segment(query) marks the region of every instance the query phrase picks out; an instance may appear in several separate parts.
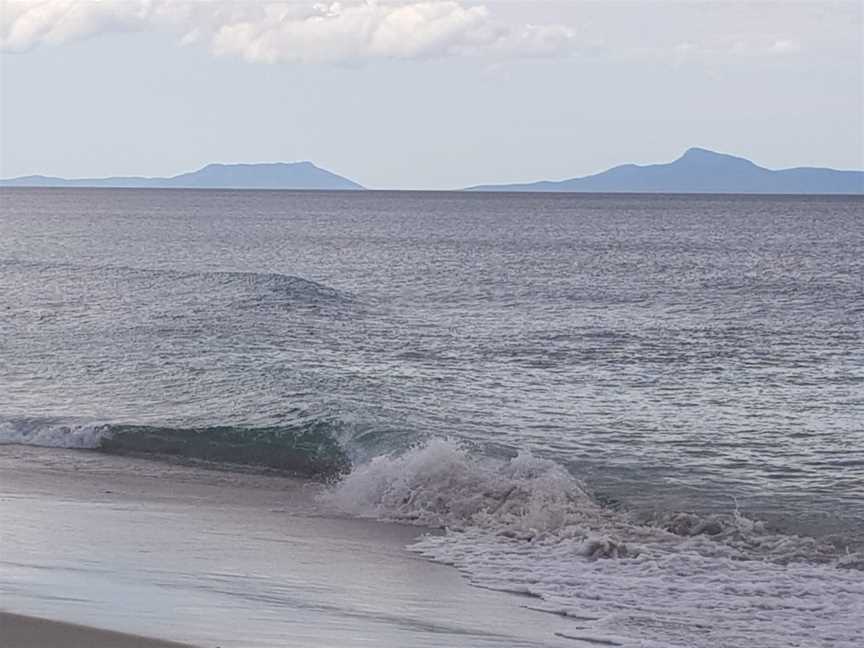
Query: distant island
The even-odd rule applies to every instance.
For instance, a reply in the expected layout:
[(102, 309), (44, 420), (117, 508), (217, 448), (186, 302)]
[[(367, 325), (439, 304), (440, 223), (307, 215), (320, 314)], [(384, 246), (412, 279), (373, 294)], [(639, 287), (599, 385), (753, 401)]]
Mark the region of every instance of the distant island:
[(465, 191), (510, 192), (585, 192), (608, 193), (716, 193), (791, 194), (864, 194), (864, 171), (843, 171), (824, 168), (803, 167), (778, 170), (769, 170), (743, 158), (699, 148), (690, 148), (679, 158), (671, 163), (650, 165), (625, 164), (594, 175), (559, 181), (544, 181), (522, 184), (490, 185), (470, 187)]
[[(471, 192), (563, 192), (586, 193), (663, 193), (812, 194), (864, 194), (864, 171), (806, 167), (772, 170), (759, 166), (744, 158), (700, 148), (691, 148), (671, 163), (647, 165), (624, 164), (593, 175), (558, 181), (543, 181), (528, 183), (474, 186), (463, 190)], [(290, 163), (233, 164), (210, 164), (196, 171), (171, 177), (119, 177), (72, 179), (34, 175), (0, 180), (0, 187), (74, 187), (228, 189), (341, 190), (364, 190), (363, 185), (304, 161)]]
[(348, 179), (316, 166), (309, 161), (290, 163), (237, 164), (210, 164), (197, 171), (166, 178), (154, 177), (118, 177), (79, 179), (68, 179), (36, 175), (0, 180), (0, 186), (11, 187), (92, 187), (115, 188), (183, 188), (206, 189), (283, 189), (306, 190), (364, 190), (362, 186)]

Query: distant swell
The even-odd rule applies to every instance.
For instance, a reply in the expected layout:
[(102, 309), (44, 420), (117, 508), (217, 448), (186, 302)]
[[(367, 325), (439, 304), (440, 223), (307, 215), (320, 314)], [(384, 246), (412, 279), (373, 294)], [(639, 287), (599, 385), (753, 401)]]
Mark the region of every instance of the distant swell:
[(248, 427), (220, 426), (189, 428), (68, 422), (42, 419), (15, 419), (0, 421), (0, 444), (15, 444), (95, 450), (115, 454), (154, 456), (188, 460), (252, 466), (310, 476), (327, 476), (347, 471), (351, 462), (336, 440), (334, 423), (322, 419), (293, 425), (252, 428)]
[(102, 280), (108, 277), (121, 277), (125, 280), (140, 284), (140, 288), (146, 289), (152, 286), (164, 291), (163, 281), (188, 284), (190, 289), (208, 289), (207, 295), (213, 298), (212, 291), (218, 289), (243, 300), (252, 299), (261, 301), (266, 304), (320, 304), (350, 302), (353, 297), (336, 289), (303, 277), (274, 273), (234, 271), (206, 271), (186, 272), (172, 269), (142, 268), (114, 265), (96, 265), (92, 266), (40, 261), (9, 259), (0, 259), (0, 267), (12, 269), (18, 268), (38, 271), (48, 274), (73, 270), (77, 274), (92, 275), (94, 280)]

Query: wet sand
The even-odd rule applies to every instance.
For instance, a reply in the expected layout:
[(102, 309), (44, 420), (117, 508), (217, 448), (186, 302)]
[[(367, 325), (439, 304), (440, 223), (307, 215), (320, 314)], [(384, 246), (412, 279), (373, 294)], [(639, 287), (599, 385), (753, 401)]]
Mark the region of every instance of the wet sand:
[(152, 639), (138, 636), (108, 631), (89, 627), (37, 618), (0, 612), (0, 644), (5, 648), (189, 648), (189, 645)]
[[(83, 451), (0, 445), (0, 611), (81, 625), (65, 634), (66, 626), (8, 616), (4, 648), (75, 646), (66, 637), (82, 636), (82, 646), (104, 647), (86, 626), (125, 633), (130, 642), (110, 646), (165, 646), (128, 635), (161, 638), (209, 648), (404, 647), (495, 647), (586, 646), (590, 644), (561, 637), (574, 634), (574, 621), (531, 610), (533, 599), (471, 587), (455, 568), (427, 561), (405, 547), (427, 529), (341, 517), (321, 508), (315, 496), (321, 486), (299, 480), (201, 469)], [(63, 644), (50, 643), (62, 634)]]

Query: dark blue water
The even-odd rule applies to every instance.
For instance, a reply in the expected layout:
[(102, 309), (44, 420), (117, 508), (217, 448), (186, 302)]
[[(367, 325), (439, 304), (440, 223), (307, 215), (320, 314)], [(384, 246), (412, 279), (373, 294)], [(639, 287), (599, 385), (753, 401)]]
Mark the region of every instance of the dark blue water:
[(327, 474), (429, 438), (450, 437), (465, 441), (478, 453), (510, 457), (522, 448), (564, 465), (603, 498), (645, 515), (658, 511), (744, 511), (787, 530), (858, 535), (864, 532), (864, 201), (860, 198), (550, 195), (7, 189), (0, 192), (0, 434), (8, 441), (148, 451)]

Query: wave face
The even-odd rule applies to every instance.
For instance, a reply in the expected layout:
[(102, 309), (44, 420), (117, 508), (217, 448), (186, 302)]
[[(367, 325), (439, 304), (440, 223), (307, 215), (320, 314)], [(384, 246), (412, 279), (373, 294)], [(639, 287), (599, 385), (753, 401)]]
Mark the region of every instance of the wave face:
[(559, 465), (524, 453), (505, 461), (474, 456), (453, 440), (434, 440), (397, 456), (379, 457), (355, 469), (323, 498), (349, 514), (444, 528), (444, 533), (427, 535), (411, 547), (414, 551), (435, 560), (456, 566), (477, 585), (537, 598), (535, 608), (575, 619), (573, 637), (605, 645), (693, 648), (785, 648), (791, 645), (857, 647), (864, 630), (861, 602), (864, 598), (864, 552), (851, 553), (823, 540), (775, 533), (736, 512), (726, 515), (671, 514), (650, 524), (639, 523), (626, 513), (599, 504), (579, 481)]
[(302, 425), (260, 428), (216, 427), (179, 429), (153, 426), (72, 423), (37, 419), (0, 421), (0, 444), (19, 444), (52, 447), (99, 450), (106, 453), (158, 457), (217, 463), (221, 465), (242, 465), (316, 477), (328, 477), (347, 471), (350, 465), (348, 457), (336, 441), (332, 422), (316, 421)]

